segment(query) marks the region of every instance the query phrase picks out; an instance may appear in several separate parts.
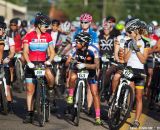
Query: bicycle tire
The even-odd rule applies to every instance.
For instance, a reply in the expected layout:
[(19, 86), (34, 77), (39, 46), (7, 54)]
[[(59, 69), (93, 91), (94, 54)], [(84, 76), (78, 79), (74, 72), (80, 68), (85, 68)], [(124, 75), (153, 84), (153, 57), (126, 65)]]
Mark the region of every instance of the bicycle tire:
[(101, 81), (100, 83), (99, 92), (100, 97), (104, 91), (105, 81), (105, 69), (103, 69), (102, 72), (101, 80), (99, 81)]
[[(81, 83), (79, 84), (78, 84), (77, 88), (79, 88), (78, 95), (78, 97), (77, 108), (74, 108), (75, 112), (74, 115), (75, 115), (74, 119), (76, 127), (77, 126), (79, 126), (80, 113), (82, 106), (82, 96), (83, 92), (82, 94), (83, 90), (82, 92), (83, 86), (83, 84)], [(77, 95), (77, 94), (76, 93), (76, 95)]]
[(48, 122), (49, 122), (50, 118), (50, 103), (47, 99), (46, 103), (45, 107), (46, 107), (45, 117), (45, 121)]
[[(126, 121), (132, 109), (133, 103), (133, 99), (134, 101), (133, 97), (134, 97), (132, 88), (128, 85), (124, 85), (126, 86), (123, 86), (121, 92), (120, 97), (118, 102), (119, 106), (116, 111), (117, 112), (112, 112), (115, 113), (111, 116), (109, 117), (108, 115), (109, 119), (109, 127), (112, 129), (119, 129)], [(125, 94), (125, 92), (126, 94), (128, 89), (127, 100), (125, 101), (129, 102), (125, 104), (127, 104), (127, 107), (125, 113), (123, 113), (125, 109), (124, 106), (120, 105), (124, 103), (125, 97), (124, 98)], [(111, 108), (115, 107), (116, 95), (115, 95), (112, 101), (111, 105), (110, 109)], [(123, 115), (123, 119), (122, 117)], [(111, 112), (110, 113), (111, 115)]]
[(0, 90), (1, 94), (0, 93), (1, 97), (1, 107), (3, 108), (3, 112), (6, 116), (8, 113), (7, 100), (5, 92), (4, 82), (2, 80), (2, 83), (0, 84), (1, 92)]
[(36, 102), (36, 106), (37, 114), (38, 122), (40, 127), (44, 127), (45, 123), (45, 103), (43, 103), (42, 94), (40, 81), (37, 80), (36, 93), (36, 100), (35, 98)]

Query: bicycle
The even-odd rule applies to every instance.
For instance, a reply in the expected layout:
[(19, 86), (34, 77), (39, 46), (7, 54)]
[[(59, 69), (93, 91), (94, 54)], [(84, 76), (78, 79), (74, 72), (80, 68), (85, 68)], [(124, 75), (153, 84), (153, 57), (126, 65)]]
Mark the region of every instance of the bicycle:
[[(99, 91), (101, 99), (102, 100), (103, 100), (105, 96), (108, 101), (111, 94), (111, 89), (110, 84), (107, 88), (105, 85), (106, 75), (106, 71), (109, 67), (110, 63), (109, 65), (110, 58), (106, 55), (103, 55), (101, 58), (102, 65), (101, 66), (100, 74), (99, 87)], [(105, 89), (105, 93), (104, 91)]]
[(74, 94), (74, 96), (73, 100), (74, 98), (73, 110), (74, 108), (73, 113), (73, 122), (75, 121), (76, 126), (79, 126), (80, 110), (81, 112), (82, 107), (84, 107), (85, 101), (86, 90), (87, 84), (87, 80), (89, 73), (87, 70), (83, 69), (78, 69), (77, 76), (78, 77), (77, 80), (75, 89)]
[(118, 129), (124, 124), (128, 117), (132, 109), (134, 98), (135, 97), (133, 93), (133, 89), (129, 86), (131, 81), (135, 76), (139, 76), (146, 77), (146, 75), (141, 73), (142, 74), (134, 74), (131, 67), (117, 64), (115, 63), (111, 63), (119, 67), (122, 71), (122, 72), (119, 85), (117, 88), (115, 93), (112, 99), (112, 100), (108, 106), (109, 106), (108, 112), (109, 126), (112, 129)]
[(36, 112), (38, 119), (39, 124), (42, 128), (45, 124), (45, 122), (48, 122), (50, 117), (50, 103), (48, 99), (47, 98), (47, 89), (45, 77), (45, 68), (46, 66), (40, 63), (39, 64), (35, 66), (34, 71), (36, 78), (36, 83), (35, 96), (34, 94), (35, 98), (35, 102), (34, 103), (35, 109), (34, 111)]
[(4, 65), (2, 64), (0, 64), (0, 99), (1, 107), (3, 111), (3, 112), (6, 116), (8, 113), (7, 101), (6, 94), (7, 96), (6, 87), (6, 81), (5, 76)]
[[(65, 78), (65, 73), (63, 68), (65, 67), (64, 64), (67, 58), (64, 56), (56, 56), (54, 59), (54, 63), (53, 68), (54, 68), (56, 73), (55, 74), (55, 88), (58, 88), (57, 92), (59, 97), (61, 95), (62, 95), (63, 92), (64, 94), (65, 86), (65, 80), (64, 76)], [(60, 94), (58, 90), (61, 90), (61, 94)]]

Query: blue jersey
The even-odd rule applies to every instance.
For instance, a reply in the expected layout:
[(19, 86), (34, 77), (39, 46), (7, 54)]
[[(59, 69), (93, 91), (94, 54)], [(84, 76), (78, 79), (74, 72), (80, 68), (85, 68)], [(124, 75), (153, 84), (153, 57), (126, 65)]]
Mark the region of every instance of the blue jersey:
[[(89, 27), (88, 32), (91, 36), (91, 40), (92, 39), (90, 43), (89, 44), (89, 45), (93, 45), (97, 47), (98, 45), (98, 41), (99, 41), (97, 33), (91, 28), (90, 29)], [(75, 36), (83, 31), (82, 28), (78, 28), (76, 32), (74, 33), (72, 41), (73, 46), (75, 46)]]

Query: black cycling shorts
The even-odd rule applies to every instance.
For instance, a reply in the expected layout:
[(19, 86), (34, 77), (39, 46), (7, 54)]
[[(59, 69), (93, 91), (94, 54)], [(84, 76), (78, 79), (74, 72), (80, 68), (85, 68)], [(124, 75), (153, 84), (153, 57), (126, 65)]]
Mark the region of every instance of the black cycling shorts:
[[(144, 87), (146, 79), (144, 77), (140, 76), (136, 77), (136, 76), (131, 80), (134, 81), (136, 88), (137, 89), (144, 89)], [(145, 70), (143, 69), (137, 69), (133, 68), (132, 71), (133, 69), (133, 73), (137, 75), (138, 74), (145, 74)]]
[(155, 67), (154, 62), (152, 57), (149, 57), (147, 60), (146, 67), (149, 68), (154, 68)]

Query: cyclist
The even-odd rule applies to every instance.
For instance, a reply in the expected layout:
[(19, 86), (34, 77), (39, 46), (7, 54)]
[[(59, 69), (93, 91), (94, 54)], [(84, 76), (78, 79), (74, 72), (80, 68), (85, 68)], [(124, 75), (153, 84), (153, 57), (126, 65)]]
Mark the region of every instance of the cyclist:
[(20, 33), (21, 37), (22, 40), (24, 36), (25, 36), (27, 32), (27, 21), (26, 20), (22, 20), (21, 25)]
[[(115, 61), (118, 63), (123, 64), (125, 63), (124, 58), (124, 46), (126, 41), (130, 39), (124, 32), (124, 25), (121, 25), (121, 27), (119, 23), (118, 25), (120, 27), (118, 27), (121, 32), (121, 35), (117, 36), (116, 40), (115, 40), (114, 55)], [(113, 75), (112, 84), (112, 97), (109, 99), (111, 100), (117, 87), (119, 83), (119, 80), (121, 76), (121, 73), (119, 69), (118, 69), (114, 76)], [(115, 26), (117, 27), (117, 25)]]
[[(13, 113), (13, 108), (12, 104), (13, 98), (11, 92), (11, 86), (10, 88), (11, 82), (11, 76), (9, 68), (9, 65), (14, 56), (15, 50), (15, 45), (14, 40), (10, 37), (7, 36), (5, 32), (6, 26), (6, 22), (5, 24), (3, 19), (0, 23), (0, 26), (1, 30), (0, 28), (1, 43), (0, 48), (2, 49), (3, 47), (2, 53), (0, 54), (3, 59), (3, 63), (1, 60), (1, 63), (5, 65), (4, 69), (5, 73), (6, 85), (6, 95), (8, 103), (8, 111), (9, 113)], [(1, 46), (4, 45), (4, 47)]]
[[(144, 69), (144, 65), (147, 59), (148, 55), (148, 51), (149, 45), (148, 41), (143, 38), (140, 33), (141, 23), (139, 19), (132, 18), (127, 21), (126, 22), (125, 26), (127, 34), (131, 39), (126, 41), (125, 46), (125, 53), (124, 57), (126, 62), (127, 62), (127, 66), (131, 66), (133, 70), (133, 72), (137, 74), (140, 73), (145, 73)], [(132, 125), (134, 127), (139, 127), (140, 123), (139, 124), (139, 119), (141, 115), (142, 111), (142, 100), (143, 92), (145, 81), (144, 77), (138, 76), (140, 77), (135, 77), (133, 81), (130, 85), (134, 88), (135, 88), (136, 100), (136, 108), (135, 119)]]
[(56, 47), (55, 48), (56, 53), (57, 53), (59, 45), (61, 45), (61, 40), (59, 39), (61, 34), (60, 27), (60, 21), (56, 19), (53, 19), (52, 22), (52, 28), (46, 32), (49, 32), (50, 33), (54, 44), (52, 44)]
[[(35, 91), (35, 87), (34, 82), (35, 79), (33, 67), (34, 69), (35, 65), (35, 64), (42, 63), (47, 65), (51, 65), (51, 61), (52, 61), (55, 54), (55, 52), (52, 43), (52, 39), (50, 34), (46, 32), (50, 24), (50, 20), (49, 17), (41, 13), (38, 13), (35, 18), (35, 31), (34, 31), (27, 33), (23, 41), (24, 46), (23, 53), (25, 59), (27, 63), (27, 68), (26, 66), (25, 74), (27, 90), (27, 108), (28, 112), (23, 122), (26, 123), (32, 123), (33, 119), (33, 109), (34, 111), (33, 104), (33, 95)], [(48, 84), (49, 88), (49, 97), (51, 92), (52, 93), (54, 82), (54, 77), (49, 68), (46, 68), (46, 70), (45, 74)], [(50, 54), (47, 61), (47, 52), (51, 53)]]
[(150, 86), (153, 74), (153, 70), (155, 66), (153, 65), (155, 64), (154, 61), (154, 50), (159, 39), (157, 35), (154, 34), (154, 29), (155, 31), (154, 25), (151, 23), (147, 25), (148, 38), (150, 39), (150, 46), (151, 48), (149, 50), (149, 57), (148, 57), (146, 65), (147, 69), (147, 72), (148, 76), (147, 74), (146, 88), (145, 94), (149, 99), (150, 91)]
[(74, 34), (72, 43), (74, 47), (76, 42), (75, 41), (75, 36), (80, 33), (83, 32), (87, 32), (91, 35), (91, 39), (92, 39), (90, 43), (91, 44), (92, 44), (98, 47), (98, 37), (95, 31), (92, 31), (94, 30), (90, 27), (91, 25), (91, 23), (93, 19), (91, 15), (88, 13), (83, 13), (82, 15), (81, 13), (80, 20), (80, 26), (76, 31)]
[[(91, 37), (88, 33), (84, 32), (82, 32), (78, 34), (77, 35), (75, 38), (76, 44), (76, 48), (72, 50), (71, 55), (70, 53), (68, 60), (67, 58), (66, 65), (68, 66), (72, 59), (76, 60), (78, 64), (76, 65), (80, 68), (85, 68), (89, 71), (88, 84), (88, 88), (89, 86), (93, 97), (94, 103), (95, 112), (96, 118), (96, 124), (99, 125), (102, 123), (100, 119), (100, 101), (98, 91), (97, 80), (96, 69), (98, 69), (99, 65), (99, 53), (97, 49), (90, 45), (89, 44), (90, 40), (91, 42)], [(68, 105), (69, 104), (73, 104), (73, 98), (74, 88), (76, 84), (75, 85), (77, 77), (76, 71), (77, 73), (77, 68), (75, 67), (76, 68), (72, 68), (70, 75), (69, 84), (69, 96), (67, 100)]]
[[(115, 40), (118, 35), (119, 33), (120, 35), (120, 32), (115, 34), (115, 30), (112, 29), (114, 29), (113, 25), (115, 25), (111, 22), (113, 21), (112, 18), (112, 16), (111, 18), (109, 17), (108, 17), (104, 19), (102, 24), (103, 30), (100, 31), (99, 40), (100, 52), (101, 56), (104, 55), (108, 55), (110, 59), (114, 60), (114, 48)], [(113, 73), (116, 72), (117, 69), (115, 68), (118, 68), (112, 65), (111, 67), (106, 70), (106, 75), (105, 86), (108, 85), (109, 82), (111, 78), (110, 78)], [(102, 99), (106, 96), (103, 96), (102, 94)], [(105, 93), (103, 94), (105, 95)]]
[(4, 33), (6, 26), (6, 24), (4, 22), (4, 17), (2, 16), (0, 16), (0, 64), (2, 64), (3, 52), (5, 43), (4, 45), (4, 39), (3, 36), (4, 38)]
[[(18, 53), (22, 51), (21, 36), (19, 30), (18, 21), (20, 21), (16, 18), (14, 18), (10, 20), (10, 27), (7, 35), (10, 37), (12, 37), (14, 39), (15, 47), (15, 53)], [(13, 82), (14, 78), (13, 80), (14, 76), (14, 69), (15, 59), (12, 59), (11, 63), (10, 64), (11, 78), (11, 82)]]

